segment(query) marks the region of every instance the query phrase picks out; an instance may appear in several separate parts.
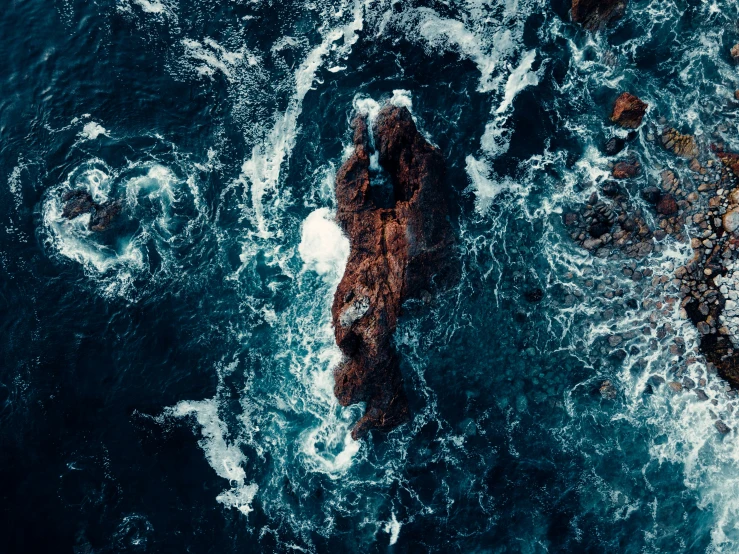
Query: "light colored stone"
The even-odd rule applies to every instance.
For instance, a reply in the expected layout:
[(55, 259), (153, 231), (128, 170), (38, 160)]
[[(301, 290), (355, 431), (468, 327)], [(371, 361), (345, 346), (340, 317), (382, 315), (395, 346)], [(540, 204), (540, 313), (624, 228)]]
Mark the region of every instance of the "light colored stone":
[(739, 229), (739, 209), (735, 208), (725, 213), (722, 219), (723, 226), (726, 231), (732, 233), (738, 229)]

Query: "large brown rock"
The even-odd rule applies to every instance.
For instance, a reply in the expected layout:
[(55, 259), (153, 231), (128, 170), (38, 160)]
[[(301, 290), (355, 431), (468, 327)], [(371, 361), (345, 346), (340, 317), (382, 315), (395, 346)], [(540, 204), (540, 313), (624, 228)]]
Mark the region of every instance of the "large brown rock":
[(626, 0), (573, 0), (571, 10), (572, 20), (581, 24), (588, 30), (595, 31), (602, 29), (610, 22), (621, 17), (625, 10), (626, 4)]
[(374, 428), (387, 431), (408, 420), (409, 410), (393, 336), (404, 299), (428, 295), (428, 290), (450, 282), (456, 275), (454, 239), (445, 198), (445, 166), (442, 154), (419, 134), (408, 109), (387, 105), (380, 112), (375, 123), (374, 134), (380, 165), (389, 176), (392, 184), (391, 205), (381, 202), (370, 181), (370, 144), (366, 118), (358, 115), (353, 122), (355, 150), (336, 175), (337, 220), (350, 238), (351, 250), (344, 275), (335, 294), (332, 310), (336, 341), (344, 355), (344, 360), (335, 372), (335, 395), (343, 406), (365, 401), (365, 413), (351, 431), (356, 440)]
[(630, 128), (634, 129), (638, 128), (649, 105), (642, 101), (637, 97), (625, 91), (616, 99), (611, 117), (611, 121), (625, 128)]

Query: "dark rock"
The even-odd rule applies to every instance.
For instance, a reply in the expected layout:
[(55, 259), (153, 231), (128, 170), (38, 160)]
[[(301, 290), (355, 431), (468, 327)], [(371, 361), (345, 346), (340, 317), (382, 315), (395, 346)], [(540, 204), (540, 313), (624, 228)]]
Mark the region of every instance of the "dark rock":
[(534, 303), (538, 302), (542, 300), (544, 296), (544, 291), (540, 288), (529, 289), (525, 294), (525, 299), (529, 302)]
[(662, 194), (659, 188), (652, 186), (645, 188), (641, 190), (641, 195), (644, 200), (648, 203), (652, 205), (656, 205), (660, 201)]
[(625, 128), (638, 128), (642, 121), (648, 105), (637, 97), (629, 93), (625, 92), (619, 96), (615, 102), (611, 117), (611, 121)]
[(719, 419), (714, 422), (716, 428), (720, 433), (724, 434), (728, 434), (731, 430), (723, 421)]
[[(336, 175), (337, 220), (350, 238), (351, 250), (344, 274), (335, 294), (332, 309), (336, 340), (345, 358), (335, 372), (335, 395), (342, 406), (365, 401), (365, 413), (351, 431), (356, 440), (374, 428), (387, 431), (409, 420), (409, 408), (393, 337), (403, 301), (420, 293), (452, 282), (459, 274), (454, 250), (454, 235), (448, 219), (448, 210), (445, 198), (445, 166), (442, 154), (419, 134), (408, 109), (386, 105), (377, 116), (374, 134), (380, 165), (391, 178), (393, 203), (390, 207), (378, 207), (373, 198), (370, 180), (370, 148), (366, 118), (358, 115), (353, 121), (355, 150)], [(345, 302), (350, 290), (355, 292), (351, 301)]]
[(611, 137), (605, 144), (604, 149), (605, 153), (609, 156), (613, 156), (617, 154), (622, 151), (625, 146), (626, 142), (623, 138), (617, 137)]
[(583, 25), (587, 30), (596, 31), (605, 27), (608, 23), (621, 17), (625, 10), (626, 4), (626, 0), (572, 0), (571, 14), (572, 20)]
[(80, 189), (66, 191), (62, 197), (62, 201), (65, 202), (62, 213), (62, 217), (70, 220), (87, 213), (91, 213), (96, 207), (91, 195), (87, 191)]
[(602, 222), (597, 222), (589, 227), (588, 230), (589, 234), (594, 238), (598, 238), (605, 234), (609, 232), (610, 228), (610, 225)]
[(614, 181), (605, 181), (601, 186), (601, 190), (605, 196), (611, 198), (615, 198), (623, 194), (623, 189), (619, 184)]
[(617, 163), (614, 167), (612, 171), (613, 177), (617, 179), (626, 179), (635, 177), (639, 172), (640, 166), (638, 162), (627, 162), (623, 161)]
[(666, 216), (675, 215), (678, 211), (678, 206), (676, 201), (674, 197), (670, 194), (666, 194), (661, 198), (657, 204), (656, 209), (658, 213)]
[(108, 230), (114, 220), (121, 212), (122, 208), (122, 202), (119, 200), (100, 205), (96, 205), (92, 216), (89, 225), (90, 230), (97, 232), (102, 232)]

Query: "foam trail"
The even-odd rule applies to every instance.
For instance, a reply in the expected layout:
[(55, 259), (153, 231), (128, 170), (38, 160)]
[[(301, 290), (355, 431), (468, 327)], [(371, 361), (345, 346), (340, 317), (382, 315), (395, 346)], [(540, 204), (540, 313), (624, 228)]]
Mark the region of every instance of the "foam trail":
[[(268, 227), (264, 212), (263, 199), (268, 192), (277, 192), (282, 164), (287, 161), (294, 146), (297, 133), (297, 122), (302, 110), (303, 100), (313, 85), (316, 73), (323, 63), (325, 58), (333, 49), (337, 49), (340, 55), (346, 55), (358, 38), (357, 33), (364, 28), (363, 15), (364, 5), (357, 0), (354, 4), (353, 20), (343, 27), (325, 32), (321, 43), (312, 49), (295, 73), (295, 93), (290, 100), (287, 110), (279, 117), (266, 142), (253, 148), (251, 156), (242, 166), (242, 180), (250, 185), (252, 206), (258, 237), (264, 239), (270, 238), (274, 233)], [(342, 38), (344, 43), (339, 47), (335, 46)]]
[(227, 506), (235, 508), (245, 515), (249, 514), (252, 510), (251, 504), (258, 490), (258, 486), (254, 482), (245, 486), (246, 476), (243, 466), (246, 460), (238, 444), (232, 443), (225, 438), (228, 433), (228, 429), (218, 414), (218, 407), (214, 399), (195, 402), (182, 401), (165, 413), (180, 418), (192, 415), (200, 426), (202, 438), (197, 442), (204, 452), (209, 463), (219, 476), (229, 481), (232, 487), (218, 495), (216, 500)]

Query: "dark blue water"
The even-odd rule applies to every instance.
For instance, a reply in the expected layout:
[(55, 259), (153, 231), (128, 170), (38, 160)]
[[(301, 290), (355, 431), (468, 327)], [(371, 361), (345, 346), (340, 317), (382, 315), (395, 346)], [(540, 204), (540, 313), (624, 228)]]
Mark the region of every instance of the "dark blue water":
[[(631, 194), (677, 163), (649, 139), (661, 120), (702, 137), (717, 132), (738, 149), (736, 75), (728, 50), (739, 38), (735, 3), (631, 2), (624, 20), (597, 37), (570, 23), (564, 2), (408, 1), (6, 0), (0, 22), (0, 353), (0, 552), (498, 552), (736, 552), (739, 548), (739, 453), (734, 432), (722, 438), (712, 424), (717, 413), (733, 429), (735, 400), (705, 368), (692, 328), (651, 284), (623, 276), (631, 260), (593, 258), (569, 239), (561, 211), (584, 200), (610, 170), (601, 144), (616, 131), (607, 122), (613, 99), (627, 89), (651, 104), (644, 125), (630, 147), (645, 169)], [(396, 337), (413, 413), (412, 423), (357, 444), (348, 434), (362, 407), (339, 408), (332, 394), (332, 369), (340, 358), (331, 327), (330, 304), (349, 246), (332, 220), (334, 174), (348, 154), (350, 119), (357, 110), (371, 114), (386, 100), (410, 107), (420, 129), (447, 156), (451, 207), (463, 254), (463, 279), (429, 306), (409, 302)], [(125, 210), (113, 233), (88, 232), (85, 218), (63, 220), (60, 196), (70, 188), (85, 188), (99, 201), (123, 199)], [(668, 376), (678, 365), (707, 382), (708, 404), (665, 389), (643, 394), (650, 374)], [(689, 257), (688, 246), (669, 239), (633, 267), (669, 277)], [(613, 381), (618, 397), (605, 400), (597, 390), (605, 378)]]

